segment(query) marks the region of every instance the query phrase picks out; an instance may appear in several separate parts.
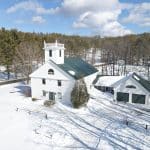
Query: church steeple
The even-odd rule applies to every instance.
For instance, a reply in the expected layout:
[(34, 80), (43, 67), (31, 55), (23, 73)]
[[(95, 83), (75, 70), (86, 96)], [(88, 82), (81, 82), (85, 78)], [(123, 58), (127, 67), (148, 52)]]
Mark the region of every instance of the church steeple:
[(45, 51), (45, 62), (47, 62), (51, 60), (52, 61), (57, 64), (63, 64), (64, 62), (64, 53), (65, 47), (64, 49), (64, 44), (58, 43), (56, 39), (55, 43), (46, 43), (44, 40), (44, 48), (43, 48)]

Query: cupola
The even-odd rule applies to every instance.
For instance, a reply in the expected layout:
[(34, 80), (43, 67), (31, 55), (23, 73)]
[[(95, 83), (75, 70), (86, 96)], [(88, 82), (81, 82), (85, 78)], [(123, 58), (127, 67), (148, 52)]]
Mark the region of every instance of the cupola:
[(45, 62), (53, 61), (54, 63), (59, 64), (64, 64), (64, 53), (65, 47), (64, 49), (64, 44), (58, 43), (56, 39), (55, 43), (46, 43), (44, 40), (44, 48), (43, 48), (45, 51)]

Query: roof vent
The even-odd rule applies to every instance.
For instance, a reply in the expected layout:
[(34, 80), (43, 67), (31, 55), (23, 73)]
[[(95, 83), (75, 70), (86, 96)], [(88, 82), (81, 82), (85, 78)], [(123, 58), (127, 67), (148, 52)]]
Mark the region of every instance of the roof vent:
[(72, 75), (74, 76), (75, 74), (75, 72), (71, 70), (67, 71)]

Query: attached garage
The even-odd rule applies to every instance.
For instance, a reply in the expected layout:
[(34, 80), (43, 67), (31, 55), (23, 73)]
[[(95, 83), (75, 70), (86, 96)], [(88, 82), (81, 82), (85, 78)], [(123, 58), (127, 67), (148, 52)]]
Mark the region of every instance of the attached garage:
[(111, 92), (113, 95), (113, 99), (114, 101), (123, 102), (135, 103), (142, 104), (150, 105), (150, 81), (146, 80), (140, 76), (135, 73), (131, 73), (128, 75), (123, 77), (121, 76), (100, 76), (99, 78), (95, 78), (98, 80), (95, 80), (94, 87), (103, 92)]
[(117, 101), (120, 101), (129, 102), (129, 93), (117, 92)]
[(146, 96), (145, 95), (133, 94), (132, 95), (132, 103), (134, 103), (145, 104), (145, 100)]

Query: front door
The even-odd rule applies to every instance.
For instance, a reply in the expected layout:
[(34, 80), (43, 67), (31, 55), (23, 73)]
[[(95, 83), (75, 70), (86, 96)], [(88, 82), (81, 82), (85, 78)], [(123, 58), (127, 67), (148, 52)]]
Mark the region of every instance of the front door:
[(49, 100), (55, 100), (55, 93), (53, 92), (49, 92)]

